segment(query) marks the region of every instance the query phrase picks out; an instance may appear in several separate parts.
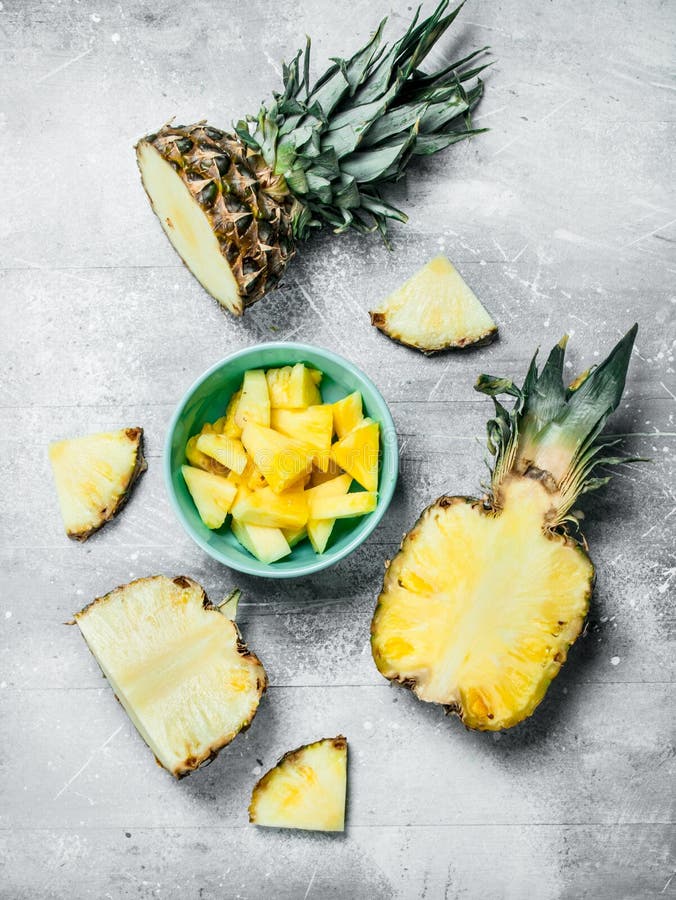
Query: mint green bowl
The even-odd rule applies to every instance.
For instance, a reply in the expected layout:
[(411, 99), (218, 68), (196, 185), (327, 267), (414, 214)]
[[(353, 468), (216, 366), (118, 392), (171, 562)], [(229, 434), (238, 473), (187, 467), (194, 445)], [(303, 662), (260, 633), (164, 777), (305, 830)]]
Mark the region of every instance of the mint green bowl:
[[(388, 407), (372, 381), (357, 367), (345, 359), (325, 349), (308, 345), (281, 342), (255, 345), (232, 354), (209, 369), (191, 386), (179, 404), (172, 418), (165, 443), (164, 460), (165, 480), (171, 503), (184, 529), (205, 552), (228, 567), (249, 574), (272, 578), (292, 578), (315, 573), (334, 564), (348, 555), (364, 542), (379, 523), (391, 501), (398, 475), (398, 448), (395, 427)], [(361, 392), (365, 414), (381, 424), (381, 441), (379, 471), (379, 497), (376, 509), (366, 516), (337, 520), (325, 554), (316, 555), (307, 539), (295, 546), (289, 556), (271, 564), (261, 563), (241, 547), (230, 530), (229, 518), (221, 529), (212, 532), (202, 523), (181, 474), (181, 466), (186, 463), (185, 448), (188, 439), (200, 430), (204, 423), (213, 421), (224, 414), (230, 396), (238, 389), (246, 370), (291, 365), (300, 361), (324, 372), (321, 386), (323, 401), (332, 402), (356, 390)]]

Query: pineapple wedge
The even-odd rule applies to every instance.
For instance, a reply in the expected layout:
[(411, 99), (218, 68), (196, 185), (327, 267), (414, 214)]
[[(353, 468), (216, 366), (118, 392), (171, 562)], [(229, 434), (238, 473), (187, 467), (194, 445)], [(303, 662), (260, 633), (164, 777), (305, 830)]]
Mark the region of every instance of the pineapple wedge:
[(320, 391), (318, 386), (321, 380), (321, 373), (317, 370), (308, 368), (301, 363), (292, 366), (288, 366), (267, 370), (266, 375), (270, 396), (271, 408), (276, 409), (303, 409), (309, 406), (318, 405), (322, 403)]
[(275, 492), (280, 493), (311, 472), (314, 451), (305, 444), (295, 439), (280, 434), (272, 429), (263, 427), (253, 423), (246, 423), (242, 433), (242, 443), (255, 465)]
[(301, 527), (281, 529), (287, 541), (290, 548), (292, 548), (301, 541), (307, 537), (307, 529), (305, 525)]
[[(341, 496), (348, 493), (352, 480), (350, 475), (345, 474), (305, 490), (309, 511), (318, 497), (332, 497)], [(322, 554), (325, 550), (335, 523), (335, 518), (325, 519), (309, 518), (307, 524), (307, 533), (315, 553)]]
[(186, 484), (200, 516), (205, 526), (212, 530), (220, 528), (223, 524), (237, 493), (237, 487), (226, 478), (184, 464), (181, 469)]
[(228, 475), (228, 468), (220, 463), (215, 459), (207, 455), (198, 449), (197, 444), (199, 440), (204, 434), (200, 433), (191, 437), (187, 442), (185, 453), (188, 463), (192, 466), (224, 477)]
[(142, 428), (127, 428), (116, 432), (102, 433), (51, 443), (49, 452), (62, 518), (68, 537), (82, 542), (118, 514), (130, 495), (133, 486), (147, 466), (142, 451), (143, 432)]
[(361, 395), (357, 390), (332, 404), (333, 416), (333, 427), (335, 432), (339, 439), (341, 439), (351, 432), (363, 420), (362, 401)]
[(362, 491), (343, 495), (319, 496), (312, 497), (308, 503), (308, 521), (334, 519), (365, 515), (373, 511), (377, 505), (377, 493)]
[(358, 483), (368, 491), (376, 491), (378, 486), (379, 436), (379, 424), (366, 417), (357, 427), (331, 447), (331, 457), (338, 466), (353, 477)]
[(273, 409), (271, 417), (271, 427), (280, 433), (296, 439), (310, 447), (316, 451), (314, 458), (316, 464), (323, 472), (328, 469), (332, 435), (333, 431), (333, 414), (331, 405), (326, 404), (307, 407), (303, 410), (291, 409)]
[(248, 457), (240, 440), (229, 437), (224, 434), (202, 434), (198, 437), (196, 448), (199, 452), (215, 460), (224, 467), (231, 470), (240, 475), (244, 472), (248, 462)]
[(171, 579), (162, 575), (137, 580), (99, 598), (75, 615), (75, 621), (120, 703), (161, 766), (180, 779), (211, 759), (251, 723), (267, 683), (264, 668), (243, 642), (236, 625), (209, 602), (202, 587), (191, 579), (183, 576)]
[(294, 529), (304, 527), (308, 517), (308, 510), (307, 503), (302, 486), (290, 489), (281, 494), (275, 493), (269, 486), (256, 491), (240, 490), (231, 509), (233, 517), (243, 523), (274, 528)]
[(447, 258), (440, 256), (433, 259), (387, 298), (378, 309), (370, 312), (371, 323), (394, 340), (428, 354), (451, 348), (460, 348), (491, 342), (497, 335), (497, 327), (484, 307)]
[(254, 423), (266, 427), (270, 427), (270, 400), (267, 381), (263, 370), (250, 370), (245, 372), (241, 390), (241, 395), (235, 413), (235, 423), (239, 428), (243, 429), (247, 423)]
[(260, 826), (334, 832), (344, 832), (347, 779), (347, 739), (341, 735), (334, 738), (326, 738), (299, 748), (284, 755), (280, 761), (258, 781), (253, 790), (249, 811), (250, 822)]
[(291, 553), (291, 548), (284, 535), (280, 529), (249, 524), (233, 518), (231, 526), (234, 535), (242, 546), (263, 563), (269, 564)]
[(227, 407), (222, 430), (222, 433), (229, 437), (237, 439), (241, 437), (242, 430), (236, 421), (236, 416), (242, 392), (241, 387), (231, 397)]

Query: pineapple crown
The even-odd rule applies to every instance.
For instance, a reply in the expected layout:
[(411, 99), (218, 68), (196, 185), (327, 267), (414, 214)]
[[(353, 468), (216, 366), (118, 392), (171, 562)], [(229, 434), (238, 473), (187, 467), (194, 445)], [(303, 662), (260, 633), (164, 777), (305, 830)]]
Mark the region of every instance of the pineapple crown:
[[(606, 421), (619, 404), (623, 393), (627, 371), (638, 327), (636, 323), (617, 344), (602, 363), (585, 371), (566, 388), (563, 382), (563, 367), (567, 337), (563, 338), (552, 350), (540, 373), (536, 364), (537, 352), (532, 360), (522, 387), (517, 387), (511, 380), (483, 374), (479, 377), (475, 389), (494, 398), (495, 416), (487, 424), (488, 449), (493, 456), (491, 487), (494, 497), (502, 482), (512, 473), (543, 478), (547, 486), (559, 493), (555, 526), (567, 521), (577, 523), (577, 515), (571, 511), (577, 496), (605, 485), (612, 476), (596, 477), (592, 474), (597, 466), (609, 466), (640, 460), (636, 458), (611, 455), (607, 450), (621, 441), (601, 437)], [(514, 407), (508, 411), (497, 398), (501, 393), (515, 397)]]
[[(331, 67), (313, 84), (310, 79), (310, 39), (289, 65), (283, 65), (283, 93), (274, 93), (272, 104), (262, 105), (257, 117), (249, 116), (235, 125), (238, 136), (253, 152), (261, 154), (275, 175), (283, 179), (296, 200), (292, 214), (294, 236), (305, 239), (313, 228), (328, 224), (338, 233), (351, 228), (363, 233), (379, 230), (387, 241), (387, 219), (406, 221), (406, 215), (383, 199), (378, 186), (401, 179), (411, 156), (433, 154), (454, 143), (487, 129), (472, 129), (470, 115), (483, 93), (483, 82), (476, 77), (486, 66), (468, 66), (487, 46), (428, 75), (418, 68), (459, 13), (463, 4), (444, 16), (450, 0), (442, 0), (432, 14), (419, 22), (419, 7), (406, 33), (390, 47), (381, 43), (385, 18), (369, 42), (349, 59), (333, 58)], [(468, 89), (464, 85), (476, 78), (474, 85)]]

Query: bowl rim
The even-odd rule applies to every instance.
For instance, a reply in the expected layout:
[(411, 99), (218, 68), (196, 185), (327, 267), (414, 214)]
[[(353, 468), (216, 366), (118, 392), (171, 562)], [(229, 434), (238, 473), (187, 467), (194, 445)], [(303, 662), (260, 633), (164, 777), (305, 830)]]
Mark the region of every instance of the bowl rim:
[[(167, 427), (163, 450), (163, 468), (164, 480), (171, 506), (185, 532), (208, 555), (224, 566), (247, 575), (263, 578), (294, 578), (310, 575), (332, 566), (348, 556), (370, 536), (381, 521), (391, 502), (399, 475), (399, 460), (398, 437), (389, 407), (380, 390), (361, 368), (344, 357), (318, 345), (285, 341), (261, 342), (235, 351), (222, 358), (202, 373), (183, 394), (174, 411)], [(392, 476), (383, 489), (378, 491), (378, 502), (375, 510), (368, 515), (366, 527), (334, 555), (326, 556), (318, 554), (315, 560), (283, 569), (275, 569), (273, 565), (261, 563), (252, 557), (251, 563), (228, 560), (224, 560), (223, 555), (194, 532), (192, 526), (185, 516), (176, 496), (173, 484), (171, 459), (173, 436), (189, 400), (202, 384), (216, 372), (236, 360), (262, 350), (283, 351), (291, 348), (297, 353), (317, 354), (342, 368), (350, 370), (373, 391), (382, 403), (384, 421), (379, 422), (382, 430), (387, 429), (393, 437), (392, 442), (388, 442), (387, 451), (391, 456)], [(257, 568), (256, 564), (266, 566), (264, 572)]]

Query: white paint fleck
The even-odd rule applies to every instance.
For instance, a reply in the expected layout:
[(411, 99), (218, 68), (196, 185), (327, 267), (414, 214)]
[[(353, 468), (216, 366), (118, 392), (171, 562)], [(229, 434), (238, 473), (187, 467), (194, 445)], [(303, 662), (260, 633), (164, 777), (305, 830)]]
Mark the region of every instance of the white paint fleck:
[(5, 613), (5, 617), (6, 619), (10, 619), (12, 616), (12, 612), (10, 611), (6, 611)]
[(119, 43), (120, 39), (120, 35), (117, 33), (113, 33), (111, 36), (111, 41), (115, 44)]
[(611, 665), (615, 666), (619, 665), (620, 661), (620, 657), (619, 656), (615, 656), (610, 659), (610, 661)]
[(368, 720), (364, 722), (363, 726), (365, 730), (369, 731), (373, 730), (373, 723)]
[(100, 23), (101, 21), (101, 17), (100, 15), (96, 13), (92, 13), (90, 19), (95, 23)]

